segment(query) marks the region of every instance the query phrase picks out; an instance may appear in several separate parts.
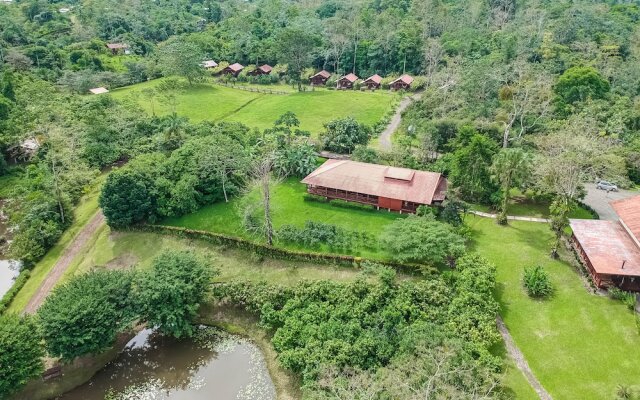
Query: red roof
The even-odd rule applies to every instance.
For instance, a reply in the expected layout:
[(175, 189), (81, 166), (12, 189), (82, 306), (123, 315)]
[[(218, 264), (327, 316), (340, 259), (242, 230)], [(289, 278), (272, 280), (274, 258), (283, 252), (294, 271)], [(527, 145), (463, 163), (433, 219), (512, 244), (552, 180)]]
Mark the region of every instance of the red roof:
[(331, 75), (328, 71), (324, 70), (323, 70), (310, 77), (313, 78), (317, 76), (323, 77), (328, 79)]
[(352, 83), (356, 82), (359, 79), (358, 76), (352, 73), (351, 73), (344, 76), (339, 80), (341, 80), (345, 79)]
[(636, 241), (640, 240), (640, 196), (635, 196), (630, 198), (614, 201), (610, 203), (614, 210), (618, 215), (622, 224), (634, 237)]
[[(570, 225), (574, 235), (587, 256), (596, 273), (600, 274), (615, 275), (640, 276), (640, 249), (625, 228), (617, 221), (591, 220), (571, 219)], [(622, 267), (624, 261), (624, 269)]]
[(366, 79), (365, 82), (371, 81), (377, 84), (380, 84), (382, 80), (382, 78), (378, 75), (376, 74)]
[(272, 67), (269, 65), (265, 64), (261, 66), (258, 69), (265, 73), (270, 73), (272, 71)]
[(400, 77), (392, 82), (390, 83), (392, 84), (397, 82), (400, 81), (408, 85), (410, 85), (414, 80), (414, 78), (409, 75), (405, 74)]
[(330, 159), (301, 181), (306, 184), (325, 187), (400, 200), (429, 205), (434, 201), (443, 201), (447, 186), (446, 179), (439, 173), (421, 171), (375, 164), (371, 164), (346, 160), (338, 160)]
[(242, 71), (240, 70), (244, 69), (244, 66), (238, 63), (234, 63), (234, 64), (228, 66), (227, 68), (235, 72)]

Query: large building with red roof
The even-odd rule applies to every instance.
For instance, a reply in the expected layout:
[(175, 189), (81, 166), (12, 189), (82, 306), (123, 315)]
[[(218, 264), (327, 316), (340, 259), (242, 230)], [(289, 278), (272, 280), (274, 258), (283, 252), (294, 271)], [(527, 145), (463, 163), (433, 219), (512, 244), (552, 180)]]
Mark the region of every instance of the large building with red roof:
[(439, 173), (430, 172), (344, 160), (338, 160), (330, 159), (301, 181), (307, 185), (308, 193), (324, 197), (328, 199), (339, 199), (403, 213), (415, 213), (417, 208), (421, 205), (432, 205), (439, 204), (444, 201), (447, 188), (447, 180)]
[(619, 218), (615, 221), (571, 219), (570, 224), (573, 231), (573, 244), (582, 261), (589, 271), (596, 285), (600, 288), (605, 288), (615, 286), (627, 290), (640, 291), (640, 195), (626, 199), (612, 202), (611, 205)]

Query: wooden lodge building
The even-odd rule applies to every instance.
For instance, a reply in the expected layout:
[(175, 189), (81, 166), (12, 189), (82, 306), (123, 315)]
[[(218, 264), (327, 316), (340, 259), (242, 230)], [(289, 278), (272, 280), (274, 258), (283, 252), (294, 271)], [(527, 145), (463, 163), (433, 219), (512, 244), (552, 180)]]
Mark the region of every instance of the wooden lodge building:
[(358, 76), (353, 73), (350, 73), (340, 78), (337, 82), (337, 88), (340, 89), (352, 89), (355, 82), (359, 79)]
[(122, 53), (127, 54), (129, 54), (129, 47), (127, 44), (123, 43), (107, 43), (106, 46), (112, 53), (113, 55), (117, 55)]
[(363, 85), (369, 89), (370, 90), (374, 90), (379, 89), (381, 85), (382, 79), (378, 74), (374, 74), (374, 75), (370, 77), (363, 81)]
[(273, 68), (269, 65), (265, 64), (263, 65), (258, 67), (254, 70), (249, 73), (249, 74), (254, 76), (265, 75), (269, 75), (272, 71)]
[(395, 91), (400, 90), (406, 90), (410, 88), (412, 83), (414, 79), (410, 76), (405, 74), (390, 83), (390, 89)]
[(307, 185), (307, 193), (331, 199), (338, 199), (372, 206), (402, 213), (415, 213), (417, 208), (421, 205), (434, 205), (441, 204), (445, 199), (447, 187), (447, 180), (439, 173), (422, 171), (344, 160), (329, 159), (321, 166), (301, 181)]
[(234, 63), (223, 69), (222, 73), (231, 75), (235, 77), (237, 77), (240, 72), (244, 69), (244, 66), (238, 63)]
[(610, 203), (618, 217), (618, 221), (570, 219), (570, 225), (573, 232), (572, 245), (591, 275), (596, 286), (600, 288), (617, 287), (625, 290), (640, 291), (640, 195), (627, 199), (615, 201)]
[(310, 77), (310, 84), (313, 86), (321, 86), (325, 85), (327, 81), (330, 77), (331, 75), (328, 71), (324, 70), (323, 70)]

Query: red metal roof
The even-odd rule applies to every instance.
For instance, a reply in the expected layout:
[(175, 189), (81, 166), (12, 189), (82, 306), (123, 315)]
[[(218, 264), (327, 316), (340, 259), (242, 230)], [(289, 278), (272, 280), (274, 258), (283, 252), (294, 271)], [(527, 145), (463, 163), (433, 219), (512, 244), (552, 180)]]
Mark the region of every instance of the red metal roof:
[(227, 68), (235, 72), (242, 71), (240, 70), (244, 69), (244, 66), (238, 63), (234, 63), (234, 64), (228, 66)]
[(635, 196), (630, 198), (614, 201), (610, 203), (616, 213), (617, 213), (625, 228), (627, 228), (634, 237), (636, 241), (640, 241), (640, 196)]
[(392, 82), (391, 83), (391, 84), (401, 81), (406, 84), (409, 85), (414, 81), (414, 78), (409, 75), (405, 74), (400, 77)]
[(359, 79), (358, 76), (352, 73), (350, 73), (344, 76), (339, 80), (341, 80), (345, 79), (352, 83), (356, 82)]
[(332, 75), (328, 72), (329, 71), (323, 70), (310, 77), (312, 78), (318, 76), (320, 76), (324, 78), (328, 78)]
[[(596, 272), (600, 274), (634, 276), (640, 276), (640, 249), (625, 228), (617, 221), (571, 219), (570, 225), (574, 235), (583, 249)], [(624, 261), (624, 269), (622, 267)]]
[(272, 71), (272, 67), (270, 65), (264, 64), (257, 69), (259, 69), (263, 72), (266, 73), (270, 73)]
[(380, 84), (382, 80), (382, 77), (376, 74), (374, 74), (374, 75), (366, 79), (365, 82), (371, 81), (377, 84)]
[(338, 160), (330, 159), (301, 181), (302, 183), (371, 195), (430, 205), (433, 201), (443, 200), (447, 186), (446, 179), (439, 173), (420, 171), (375, 164), (371, 164), (345, 160)]

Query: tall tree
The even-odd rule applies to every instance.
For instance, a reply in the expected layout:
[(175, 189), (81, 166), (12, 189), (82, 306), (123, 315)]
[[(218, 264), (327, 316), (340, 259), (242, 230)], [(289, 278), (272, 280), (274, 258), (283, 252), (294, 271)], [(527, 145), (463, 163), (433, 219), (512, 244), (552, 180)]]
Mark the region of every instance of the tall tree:
[(312, 57), (319, 42), (318, 38), (307, 30), (299, 28), (287, 28), (279, 34), (277, 39), (278, 47), (278, 61), (281, 63), (286, 63), (288, 66), (287, 72), (290, 78), (298, 84), (298, 90), (302, 92), (302, 84), (301, 79), (303, 70), (311, 64)]
[(500, 213), (497, 220), (501, 224), (507, 224), (507, 210), (509, 202), (511, 189), (518, 185), (521, 185), (530, 175), (532, 166), (531, 161), (531, 157), (525, 151), (520, 148), (509, 148), (501, 150), (494, 158), (492, 166), (493, 178), (500, 184), (502, 191), (502, 198), (500, 206)]
[(165, 76), (179, 76), (187, 79), (190, 85), (203, 77), (205, 72), (200, 64), (204, 56), (197, 45), (183, 40), (175, 40), (159, 48), (159, 64), (162, 71)]

